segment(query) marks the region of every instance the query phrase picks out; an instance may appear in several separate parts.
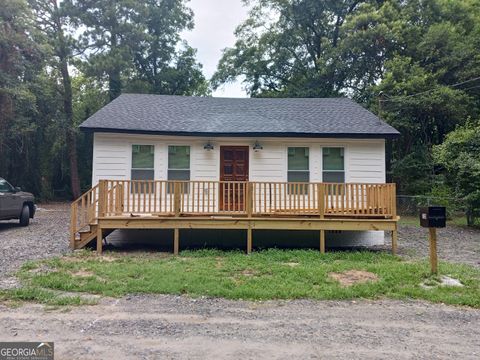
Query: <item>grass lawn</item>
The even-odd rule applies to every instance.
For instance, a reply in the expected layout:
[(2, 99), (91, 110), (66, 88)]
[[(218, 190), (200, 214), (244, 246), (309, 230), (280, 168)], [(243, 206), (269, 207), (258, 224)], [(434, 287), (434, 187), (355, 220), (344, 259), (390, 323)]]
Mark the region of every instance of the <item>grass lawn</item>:
[[(214, 250), (184, 251), (177, 257), (161, 253), (138, 253), (124, 254), (106, 253), (102, 258), (86, 251), (65, 257), (26, 263), (18, 274), (25, 287), (16, 290), (4, 291), (0, 296), (5, 300), (32, 300), (54, 304), (80, 304), (84, 301), (78, 297), (60, 297), (54, 294), (59, 291), (89, 293), (115, 297), (133, 293), (184, 294), (195, 297), (206, 296), (253, 300), (309, 298), (338, 300), (363, 298), (374, 299), (382, 298), (403, 299), (412, 298), (480, 308), (480, 270), (469, 266), (441, 262), (439, 267), (440, 273), (459, 279), (465, 286), (461, 288), (433, 286), (427, 290), (419, 284), (436, 285), (436, 278), (429, 275), (429, 265), (427, 261), (407, 261), (385, 253), (363, 252), (332, 252), (323, 255), (313, 250), (277, 250), (254, 251), (249, 257), (241, 252), (227, 252)], [(365, 271), (371, 277), (368, 281), (351, 285), (341, 284), (336, 278), (349, 270)]]

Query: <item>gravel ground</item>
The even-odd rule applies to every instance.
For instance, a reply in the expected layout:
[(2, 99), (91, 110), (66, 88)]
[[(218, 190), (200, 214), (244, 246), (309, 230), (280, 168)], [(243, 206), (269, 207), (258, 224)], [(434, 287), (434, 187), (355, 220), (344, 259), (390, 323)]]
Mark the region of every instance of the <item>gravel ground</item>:
[[(447, 358), (480, 359), (480, 310), (468, 309), (414, 301), (309, 301), (305, 300), (252, 302), (204, 298), (198, 299), (176, 296), (135, 295), (118, 299), (103, 298), (99, 305), (69, 308), (51, 309), (37, 304), (26, 304), (18, 308), (9, 308), (0, 304), (0, 341), (55, 341), (56, 359), (82, 358), (87, 359), (109, 358), (170, 359), (234, 358), (251, 359), (331, 358), (348, 359), (366, 358), (375, 359), (393, 358), (440, 359)], [(36, 217), (28, 228), (19, 227), (16, 222), (0, 222), (0, 288), (17, 285), (12, 273), (25, 261), (68, 253), (69, 206), (65, 204), (41, 205)], [(480, 266), (480, 231), (454, 227), (439, 230), (439, 259)], [(412, 225), (401, 225), (399, 233), (399, 254), (407, 258), (428, 256), (428, 244), (426, 230)], [(383, 250), (390, 251), (389, 245)]]
[(39, 259), (64, 254), (69, 251), (69, 240), (70, 208), (69, 204), (63, 203), (57, 203), (53, 204), (39, 204), (34, 218), (28, 227), (22, 227), (18, 224), (18, 220), (6, 221), (0, 221), (0, 288), (14, 286), (16, 282), (11, 273), (18, 269), (26, 260)]
[(475, 359), (480, 358), (480, 311), (419, 302), (375, 301), (344, 302), (299, 300), (286, 302), (275, 301), (261, 302), (231, 301), (220, 299), (193, 299), (177, 296), (147, 296), (143, 295), (118, 299), (104, 299), (101, 304), (87, 307), (48, 310), (38, 305), (28, 305), (13, 309), (0, 306), (0, 338), (4, 341), (55, 341), (56, 359), (205, 359), (333, 359), (444, 359), (448, 358)]
[[(438, 257), (440, 261), (445, 260), (458, 263), (462, 263), (480, 267), (480, 229), (472, 229), (464, 227), (454, 226), (448, 226), (445, 228), (437, 229), (437, 243)], [(428, 229), (412, 225), (399, 224), (399, 237), (398, 241), (399, 247), (399, 255), (408, 258), (421, 258), (429, 256), (429, 250)], [(390, 250), (390, 235), (385, 241), (388, 246), (382, 247), (386, 250)]]

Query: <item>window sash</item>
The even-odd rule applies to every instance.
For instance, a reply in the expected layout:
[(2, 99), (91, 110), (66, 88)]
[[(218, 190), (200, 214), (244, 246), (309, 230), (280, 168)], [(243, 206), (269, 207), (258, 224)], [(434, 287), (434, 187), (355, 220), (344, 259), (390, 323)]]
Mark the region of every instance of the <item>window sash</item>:
[[(322, 177), (322, 181), (325, 183), (345, 183), (345, 171), (323, 171)], [(331, 177), (329, 176), (331, 175), (340, 175), (340, 177), (339, 178), (335, 178), (335, 176)]]
[[(180, 146), (174, 145), (170, 145), (168, 148), (168, 170), (190, 170), (190, 146), (178, 145)], [(181, 156), (185, 156), (182, 160)]]
[(154, 145), (146, 145), (132, 144), (132, 163), (131, 168), (141, 170), (154, 170), (154, 149), (155, 149)]
[[(169, 181), (189, 181), (191, 177), (191, 173), (190, 169), (191, 163), (190, 150), (190, 146), (184, 145), (170, 145), (168, 148), (168, 162), (167, 177)], [(184, 194), (189, 193), (189, 183), (184, 183), (180, 188), (180, 192)], [(174, 188), (173, 183), (169, 183), (167, 187), (167, 191), (170, 195), (174, 193)], [(180, 157), (183, 156), (183, 159)]]
[[(345, 164), (344, 147), (322, 147), (322, 167), (323, 171), (345, 171)], [(335, 159), (336, 154), (339, 156)]]
[(309, 147), (288, 147), (287, 166), (287, 171), (309, 171)]

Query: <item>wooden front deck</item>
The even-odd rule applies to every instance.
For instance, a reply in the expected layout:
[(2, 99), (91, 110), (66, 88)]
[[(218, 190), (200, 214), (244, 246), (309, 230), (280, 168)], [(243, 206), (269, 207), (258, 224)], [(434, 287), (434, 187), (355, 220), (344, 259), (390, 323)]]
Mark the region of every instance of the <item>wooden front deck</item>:
[(71, 235), (70, 244), (73, 249), (80, 248), (96, 239), (98, 252), (102, 252), (102, 240), (105, 234), (117, 229), (174, 229), (174, 252), (178, 254), (180, 229), (244, 229), (247, 233), (247, 254), (252, 250), (252, 231), (257, 229), (286, 230), (320, 230), (320, 251), (325, 252), (325, 230), (377, 230), (392, 231), (392, 251), (396, 253), (397, 224), (395, 184), (325, 183), (190, 181), (101, 180), (98, 184), (72, 203), (71, 216)]

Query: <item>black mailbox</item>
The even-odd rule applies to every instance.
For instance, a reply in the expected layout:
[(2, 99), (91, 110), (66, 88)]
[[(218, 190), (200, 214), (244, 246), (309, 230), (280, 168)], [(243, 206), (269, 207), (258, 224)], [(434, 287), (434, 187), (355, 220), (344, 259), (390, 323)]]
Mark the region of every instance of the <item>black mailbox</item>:
[(446, 226), (446, 208), (439, 206), (431, 206), (425, 207), (420, 209), (420, 226), (428, 228), (442, 228)]

